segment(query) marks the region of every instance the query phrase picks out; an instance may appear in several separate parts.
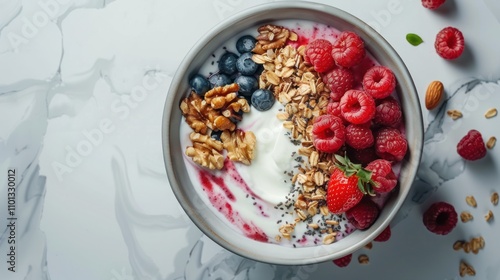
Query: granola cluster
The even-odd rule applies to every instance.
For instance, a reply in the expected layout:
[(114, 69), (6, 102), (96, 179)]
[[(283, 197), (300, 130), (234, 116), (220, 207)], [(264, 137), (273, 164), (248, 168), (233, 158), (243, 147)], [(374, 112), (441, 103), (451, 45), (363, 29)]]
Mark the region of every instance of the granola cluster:
[[(278, 120), (283, 121), (283, 127), (289, 130), (289, 139), (298, 146), (297, 156), (307, 159), (300, 163), (296, 173), (292, 175), (291, 181), (293, 185), (298, 185), (297, 195), (288, 206), (292, 206), (296, 218), (294, 223), (281, 225), (279, 229), (280, 234), (276, 238), (277, 242), (282, 238), (291, 239), (296, 223), (306, 222), (309, 229), (318, 233), (323, 239), (323, 244), (329, 244), (334, 242), (339, 222), (333, 219), (326, 204), (326, 185), (335, 162), (333, 154), (320, 152), (314, 146), (312, 140), (313, 119), (325, 113), (329, 100), (330, 92), (320, 76), (305, 59), (305, 45), (296, 48), (289, 44), (278, 48), (268, 47), (264, 51), (255, 53), (252, 58), (254, 62), (263, 65), (263, 70), (259, 80), (259, 87), (272, 90), (275, 97), (284, 107), (277, 115)], [(270, 28), (262, 28), (260, 37), (268, 36)], [(324, 217), (319, 221), (313, 221), (312, 217), (319, 213)], [(295, 41), (296, 35), (290, 31), (285, 31)], [(283, 30), (287, 29), (274, 27), (270, 30)]]
[[(238, 84), (234, 83), (225, 86), (215, 87), (207, 92), (203, 97), (193, 92), (181, 102), (180, 108), (187, 124), (194, 130), (189, 137), (193, 145), (186, 148), (185, 154), (193, 159), (194, 162), (206, 168), (219, 170), (223, 168), (224, 164), (224, 150), (226, 150), (228, 158), (233, 161), (237, 161), (249, 165), (254, 157), (254, 153), (256, 142), (256, 138), (252, 131), (244, 131), (237, 129), (236, 123), (241, 120), (242, 114), (250, 111), (250, 106), (245, 98), (238, 98)], [(219, 141), (209, 136), (212, 131), (221, 131), (221, 136)]]

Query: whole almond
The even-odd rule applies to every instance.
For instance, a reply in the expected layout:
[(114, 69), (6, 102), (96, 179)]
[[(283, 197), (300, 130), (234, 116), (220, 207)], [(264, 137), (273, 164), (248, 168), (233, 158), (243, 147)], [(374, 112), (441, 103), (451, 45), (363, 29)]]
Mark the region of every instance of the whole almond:
[(425, 105), (428, 110), (431, 110), (437, 107), (441, 100), (444, 92), (444, 88), (443, 84), (439, 81), (432, 81), (429, 85), (426, 92), (425, 99)]

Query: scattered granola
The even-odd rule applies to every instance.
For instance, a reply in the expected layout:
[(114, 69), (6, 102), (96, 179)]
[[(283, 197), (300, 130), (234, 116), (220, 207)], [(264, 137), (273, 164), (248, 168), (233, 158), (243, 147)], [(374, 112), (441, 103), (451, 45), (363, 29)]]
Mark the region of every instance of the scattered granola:
[(493, 192), (491, 195), (490, 199), (491, 203), (495, 206), (498, 205), (499, 199), (499, 194), (497, 192)]
[(465, 223), (473, 219), (473, 215), (469, 212), (467, 211), (463, 211), (460, 216), (462, 222)]
[(479, 250), (483, 249), (485, 246), (485, 242), (483, 236), (478, 236), (480, 237), (474, 237), (472, 238), (468, 241), (460, 240), (456, 241), (453, 245), (453, 249), (457, 251), (462, 250), (466, 253), (468, 253), (472, 252), (474, 254), (478, 254)]
[(496, 137), (493, 136), (489, 138), (486, 143), (486, 147), (489, 149), (491, 149), (495, 146), (497, 138), (496, 140)]
[(467, 196), (466, 199), (466, 203), (470, 206), (475, 208), (476, 206), (477, 208), (477, 203), (474, 196)]
[(462, 260), (460, 261), (459, 272), (460, 276), (463, 277), (467, 275), (470, 276), (475, 276), (476, 274), (475, 269), (469, 264)]
[(490, 209), (485, 216), (485, 218), (486, 222), (490, 222), (493, 218), (493, 213)]
[(485, 113), (485, 118), (487, 118), (487, 119), (495, 117), (497, 114), (497, 109), (495, 108), (492, 108), (488, 109)]
[(461, 240), (457, 240), (453, 245), (453, 249), (456, 251), (462, 250), (465, 243), (465, 241)]
[(363, 254), (362, 254), (358, 256), (358, 262), (361, 264), (369, 264), (369, 257), (367, 255)]
[(456, 120), (462, 117), (463, 116), (461, 112), (459, 110), (453, 109), (447, 111), (447, 115), (450, 117), (454, 120)]

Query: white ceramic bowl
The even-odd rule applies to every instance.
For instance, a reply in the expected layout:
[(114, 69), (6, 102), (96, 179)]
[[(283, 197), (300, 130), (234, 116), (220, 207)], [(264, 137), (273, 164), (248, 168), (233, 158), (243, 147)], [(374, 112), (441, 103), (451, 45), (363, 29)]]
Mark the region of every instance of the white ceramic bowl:
[[(170, 184), (180, 204), (191, 219), (204, 233), (221, 246), (235, 253), (248, 258), (268, 263), (292, 265), (310, 264), (334, 259), (356, 251), (374, 239), (390, 222), (400, 208), (410, 189), (420, 161), (423, 141), (423, 125), (420, 105), (412, 79), (401, 59), (392, 47), (376, 32), (365, 23), (353, 16), (334, 7), (308, 2), (294, 2), (284, 1), (257, 6), (244, 11), (225, 20), (200, 39), (184, 59), (171, 83), (165, 106), (163, 120), (163, 149), (165, 165)], [(200, 67), (216, 49), (229, 39), (245, 30), (278, 20), (297, 19), (308, 20), (332, 26), (340, 30), (352, 30), (363, 38), (366, 48), (381, 64), (389, 67), (393, 70), (398, 82), (396, 90), (404, 113), (406, 136), (409, 145), (408, 153), (402, 164), (399, 190), (391, 196), (374, 225), (364, 231), (356, 231), (334, 244), (300, 248), (289, 247), (256, 241), (239, 234), (216, 216), (209, 206), (202, 202), (189, 178), (183, 158), (179, 130), (182, 120), (179, 104), (190, 90), (187, 77), (197, 72)]]

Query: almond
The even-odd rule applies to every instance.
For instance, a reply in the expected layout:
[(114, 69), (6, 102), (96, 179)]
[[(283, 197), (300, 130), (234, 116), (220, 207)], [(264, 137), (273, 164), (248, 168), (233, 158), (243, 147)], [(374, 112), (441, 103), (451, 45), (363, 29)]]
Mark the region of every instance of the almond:
[(425, 105), (428, 110), (431, 110), (437, 107), (441, 100), (444, 92), (444, 88), (443, 84), (439, 81), (432, 81), (429, 85), (426, 92), (425, 99)]

